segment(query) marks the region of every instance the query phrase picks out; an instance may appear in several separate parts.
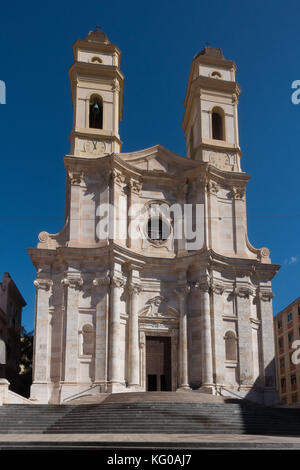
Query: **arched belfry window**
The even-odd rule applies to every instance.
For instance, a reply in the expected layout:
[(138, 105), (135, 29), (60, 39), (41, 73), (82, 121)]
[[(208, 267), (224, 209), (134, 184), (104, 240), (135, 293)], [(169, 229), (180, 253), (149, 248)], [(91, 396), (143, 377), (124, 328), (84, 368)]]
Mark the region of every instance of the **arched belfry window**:
[(213, 109), (212, 112), (212, 138), (216, 140), (225, 140), (224, 137), (224, 118), (222, 112), (217, 109)]
[(237, 341), (235, 333), (232, 331), (227, 331), (224, 338), (225, 340), (225, 360), (230, 361), (236, 361), (237, 359)]
[(103, 102), (101, 97), (96, 95), (92, 95), (90, 99), (89, 106), (89, 128), (103, 129)]

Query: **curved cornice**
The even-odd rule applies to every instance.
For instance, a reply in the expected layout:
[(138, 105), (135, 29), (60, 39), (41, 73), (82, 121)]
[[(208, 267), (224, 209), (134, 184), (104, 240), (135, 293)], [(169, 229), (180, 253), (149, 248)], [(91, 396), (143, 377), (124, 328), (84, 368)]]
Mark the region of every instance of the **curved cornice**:
[[(233, 185), (245, 186), (250, 177), (247, 173), (226, 171), (219, 169), (207, 162), (202, 162), (191, 160), (185, 157), (180, 156), (159, 145), (127, 154), (111, 154), (100, 157), (95, 157), (91, 158), (68, 155), (64, 156), (65, 167), (69, 169), (75, 166), (81, 170), (95, 171), (117, 169), (129, 178), (133, 178), (147, 182), (157, 182), (169, 184), (174, 184), (174, 180), (178, 182), (188, 178), (191, 180), (205, 175), (211, 179), (226, 186), (235, 186)], [(167, 171), (147, 170), (134, 165), (134, 163), (150, 160), (156, 157), (158, 157), (165, 161), (169, 167)]]
[(205, 248), (181, 257), (167, 258), (146, 256), (142, 253), (138, 253), (118, 244), (112, 242), (108, 245), (97, 248), (86, 248), (60, 247), (55, 250), (43, 249), (28, 249), (29, 254), (36, 268), (41, 264), (49, 264), (58, 263), (67, 264), (71, 261), (82, 262), (83, 257), (86, 263), (97, 266), (100, 257), (103, 264), (109, 264), (112, 260), (116, 260), (121, 264), (127, 266), (133, 263), (142, 270), (144, 266), (148, 269), (171, 272), (170, 270), (180, 271), (189, 269), (190, 266), (198, 265), (235, 275), (247, 275), (258, 280), (263, 279), (270, 281), (280, 269), (281, 265), (271, 264), (264, 264), (255, 259), (228, 257)]

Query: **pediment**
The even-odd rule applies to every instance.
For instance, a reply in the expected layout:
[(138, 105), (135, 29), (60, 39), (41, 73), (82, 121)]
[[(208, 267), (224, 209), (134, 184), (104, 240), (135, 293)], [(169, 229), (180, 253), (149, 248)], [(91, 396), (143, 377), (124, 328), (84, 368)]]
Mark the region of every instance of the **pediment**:
[(144, 319), (153, 320), (160, 319), (178, 320), (179, 314), (176, 309), (168, 305), (167, 299), (161, 296), (155, 296), (147, 301), (145, 307), (140, 311), (139, 315), (140, 319)]
[(196, 162), (181, 156), (180, 156), (160, 145), (139, 151), (130, 153), (120, 154), (120, 157), (126, 162), (139, 169), (163, 175), (164, 174), (178, 174), (195, 166), (197, 166)]

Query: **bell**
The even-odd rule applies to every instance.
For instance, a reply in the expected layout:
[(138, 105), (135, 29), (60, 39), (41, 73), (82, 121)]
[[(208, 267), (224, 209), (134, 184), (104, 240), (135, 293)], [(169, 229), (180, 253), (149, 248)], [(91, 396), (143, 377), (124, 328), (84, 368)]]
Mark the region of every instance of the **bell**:
[(94, 109), (99, 109), (98, 103), (97, 102), (93, 105)]

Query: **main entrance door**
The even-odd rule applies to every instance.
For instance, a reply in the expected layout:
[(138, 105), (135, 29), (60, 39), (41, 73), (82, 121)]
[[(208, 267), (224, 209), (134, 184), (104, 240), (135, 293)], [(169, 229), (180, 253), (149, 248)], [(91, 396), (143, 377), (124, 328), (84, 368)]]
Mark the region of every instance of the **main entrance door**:
[(171, 337), (160, 337), (146, 336), (146, 369), (147, 387), (147, 391), (171, 391)]

